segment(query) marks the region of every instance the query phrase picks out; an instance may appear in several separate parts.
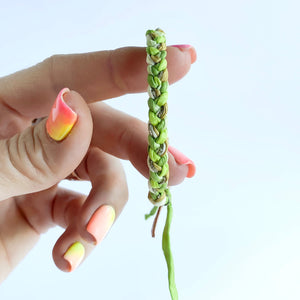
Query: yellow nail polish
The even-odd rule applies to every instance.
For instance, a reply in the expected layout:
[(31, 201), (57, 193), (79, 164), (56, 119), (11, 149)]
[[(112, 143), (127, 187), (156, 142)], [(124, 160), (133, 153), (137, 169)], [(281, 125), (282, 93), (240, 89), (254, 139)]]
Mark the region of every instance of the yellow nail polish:
[(69, 270), (70, 272), (76, 269), (83, 259), (85, 254), (85, 249), (81, 242), (76, 242), (72, 244), (65, 253), (63, 257), (64, 257), (64, 259), (68, 261), (70, 265), (70, 269)]
[(71, 91), (67, 88), (60, 91), (52, 108), (50, 114), (46, 123), (46, 128), (48, 133), (51, 138), (57, 141), (63, 140), (69, 133), (72, 129), (77, 119), (77, 114), (68, 106), (64, 100), (64, 95)]

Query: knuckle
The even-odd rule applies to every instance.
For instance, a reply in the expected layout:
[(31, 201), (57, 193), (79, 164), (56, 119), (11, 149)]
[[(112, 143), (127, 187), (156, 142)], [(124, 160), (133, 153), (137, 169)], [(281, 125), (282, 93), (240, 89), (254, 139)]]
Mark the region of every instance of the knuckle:
[(47, 181), (53, 176), (53, 171), (49, 162), (46, 151), (40, 138), (36, 130), (36, 126), (28, 128), (22, 133), (15, 136), (7, 141), (6, 146), (7, 144), (8, 157), (12, 168), (12, 172), (18, 177), (20, 176), (35, 183), (36, 186), (44, 186)]
[(112, 194), (116, 195), (116, 199), (121, 199), (125, 203), (127, 202), (129, 197), (128, 192), (128, 188), (125, 173), (121, 163), (117, 158), (109, 154), (104, 152), (98, 148), (91, 148), (87, 155), (86, 164), (86, 170), (95, 186), (100, 186), (104, 188)]
[(114, 84), (115, 87), (122, 93), (127, 93), (128, 89), (128, 86), (124, 78), (126, 78), (126, 75), (125, 77), (121, 74), (119, 66), (118, 58), (120, 55), (119, 51), (121, 50), (119, 49), (115, 49), (117, 50), (113, 50), (109, 51), (108, 58), (108, 69), (110, 73), (111, 80)]
[(107, 185), (112, 194), (116, 195), (116, 199), (120, 199), (124, 205), (128, 202), (129, 196), (129, 194), (127, 182), (125, 176), (124, 171), (119, 170), (118, 172), (111, 172), (107, 177)]
[(50, 85), (53, 91), (57, 91), (59, 87), (58, 86), (57, 79), (56, 81), (57, 76), (54, 75), (58, 72), (56, 72), (56, 66), (58, 65), (58, 61), (60, 57), (60, 55), (52, 55), (43, 61), (43, 63), (42, 63), (45, 69), (45, 73), (49, 75), (47, 76), (49, 79)]
[(141, 121), (131, 116), (129, 122), (126, 122), (120, 131), (118, 139), (119, 145), (120, 145), (125, 149), (127, 154), (133, 149), (134, 149), (135, 141), (137, 137), (136, 136), (139, 131), (141, 127)]

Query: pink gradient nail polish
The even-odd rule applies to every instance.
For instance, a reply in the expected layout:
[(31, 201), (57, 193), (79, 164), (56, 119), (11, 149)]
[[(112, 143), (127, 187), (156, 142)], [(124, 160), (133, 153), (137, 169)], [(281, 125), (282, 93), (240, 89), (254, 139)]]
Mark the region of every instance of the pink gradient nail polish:
[(188, 167), (188, 172), (187, 176), (188, 178), (192, 178), (195, 175), (196, 171), (196, 167), (193, 161), (186, 156), (181, 152), (175, 148), (169, 145), (168, 150), (173, 156), (176, 162), (180, 165), (187, 165)]
[(197, 59), (197, 54), (195, 49), (192, 45), (186, 44), (179, 44), (177, 45), (172, 45), (169, 47), (174, 47), (179, 49), (183, 52), (189, 52), (191, 59), (191, 63), (193, 64)]
[(95, 239), (95, 244), (99, 244), (105, 237), (110, 229), (115, 219), (115, 211), (113, 207), (109, 205), (102, 205), (92, 216), (86, 228), (86, 229)]
[(65, 88), (60, 91), (52, 108), (50, 114), (46, 123), (46, 128), (48, 133), (51, 138), (57, 141), (60, 141), (67, 137), (74, 125), (77, 119), (77, 115), (67, 104), (64, 100), (64, 95), (71, 91), (67, 88)]
[(188, 44), (179, 44), (177, 45), (172, 45), (169, 47), (175, 47), (181, 49), (187, 49), (192, 48), (192, 46)]

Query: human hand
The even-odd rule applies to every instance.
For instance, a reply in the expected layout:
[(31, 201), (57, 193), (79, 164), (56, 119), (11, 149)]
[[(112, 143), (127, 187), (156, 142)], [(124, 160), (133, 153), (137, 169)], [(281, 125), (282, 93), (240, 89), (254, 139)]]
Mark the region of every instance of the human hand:
[[(120, 213), (128, 198), (126, 180), (118, 158), (129, 159), (132, 163), (144, 176), (148, 177), (148, 169), (146, 164), (147, 150), (147, 125), (139, 120), (111, 108), (103, 103), (90, 104), (97, 101), (116, 97), (126, 93), (133, 93), (145, 91), (147, 84), (145, 69), (145, 48), (122, 48), (117, 50), (75, 55), (54, 56), (31, 68), (0, 79), (0, 201), (0, 280), (1, 282), (34, 245), (41, 234), (57, 224), (67, 229), (58, 240), (53, 250), (53, 257), (56, 264), (63, 271), (72, 271), (88, 253), (103, 239), (111, 224)], [(31, 120), (48, 115), (59, 90), (66, 86), (76, 91), (65, 92), (63, 98), (77, 115), (77, 121), (65, 138), (59, 142), (52, 139), (46, 129), (47, 118), (32, 127)], [(168, 47), (169, 82), (175, 82), (185, 75), (196, 58), (195, 50), (191, 48)], [(174, 156), (170, 154), (170, 184), (179, 184), (186, 176), (191, 177), (194, 172), (194, 164), (171, 147)], [(58, 182), (70, 175), (74, 170), (81, 179), (90, 180), (93, 187), (88, 197), (57, 187)], [(83, 247), (76, 245), (68, 251), (73, 242), (80, 242)]]

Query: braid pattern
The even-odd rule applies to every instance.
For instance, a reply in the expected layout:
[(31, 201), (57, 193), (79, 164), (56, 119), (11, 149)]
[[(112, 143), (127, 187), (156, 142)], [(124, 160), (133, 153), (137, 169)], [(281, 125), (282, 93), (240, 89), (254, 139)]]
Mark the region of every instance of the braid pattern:
[(167, 104), (168, 94), (168, 80), (167, 59), (166, 61), (167, 51), (165, 33), (161, 29), (149, 30), (146, 32), (147, 42), (147, 50), (148, 91), (149, 96), (148, 103), (149, 110), (148, 135), (148, 155), (147, 162), (149, 169), (149, 189), (148, 198), (154, 206), (149, 214), (145, 215), (146, 220), (157, 212), (152, 229), (152, 236), (155, 237), (155, 227), (161, 209), (163, 205), (167, 205), (167, 216), (162, 239), (162, 246), (168, 269), (168, 273), (169, 289), (172, 300), (178, 300), (178, 294), (175, 282), (174, 264), (170, 242), (170, 229), (173, 213), (171, 194), (168, 188), (169, 173), (168, 156), (167, 112), (168, 108)]
[(146, 31), (147, 43), (147, 54), (148, 88), (149, 100), (148, 98), (149, 115), (148, 132), (149, 130), (148, 141), (148, 156), (147, 161), (149, 169), (149, 189), (148, 198), (154, 206), (159, 207), (168, 204), (170, 193), (168, 189), (169, 172), (168, 155), (167, 112), (168, 108), (167, 104), (168, 94), (168, 77), (167, 62), (166, 58), (167, 54), (166, 40), (165, 33), (160, 29), (150, 30)]

